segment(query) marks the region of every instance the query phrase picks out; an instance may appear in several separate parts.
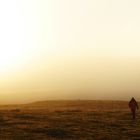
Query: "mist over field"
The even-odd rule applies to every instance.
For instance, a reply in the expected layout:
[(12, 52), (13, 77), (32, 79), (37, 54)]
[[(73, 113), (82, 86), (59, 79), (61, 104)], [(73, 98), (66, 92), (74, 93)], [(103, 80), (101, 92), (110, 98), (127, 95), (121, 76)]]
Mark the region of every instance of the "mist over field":
[(0, 1), (0, 16), (1, 20), (0, 25), (0, 39), (1, 37), (0, 46), (0, 103), (2, 104), (27, 103), (38, 100), (47, 100), (76, 99), (123, 100), (128, 100), (133, 96), (140, 100), (139, 92), (140, 94), (140, 73), (139, 75), (140, 67), (140, 46), (139, 36), (140, 32), (140, 21), (139, 17), (140, 11), (139, 7), (140, 3), (138, 0), (133, 1), (131, 0), (108, 0), (104, 1), (92, 0), (29, 0), (7, 0), (3, 1)]

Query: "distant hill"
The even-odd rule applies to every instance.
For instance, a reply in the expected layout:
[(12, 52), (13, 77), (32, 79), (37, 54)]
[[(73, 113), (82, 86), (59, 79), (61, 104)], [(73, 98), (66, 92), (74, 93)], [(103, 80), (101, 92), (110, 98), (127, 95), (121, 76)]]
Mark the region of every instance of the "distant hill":
[(39, 101), (28, 104), (26, 105), (29, 106), (36, 107), (36, 108), (40, 107), (50, 109), (73, 109), (77, 108), (75, 109), (86, 110), (84, 109), (89, 110), (110, 110), (114, 109), (117, 110), (128, 109), (128, 102), (126, 101), (114, 101), (98, 100), (55, 100), (53, 101)]
[(86, 111), (85, 110), (89, 111), (94, 110), (98, 111), (111, 110), (128, 110), (128, 102), (126, 101), (112, 101), (96, 100), (52, 100), (54, 101), (49, 100), (47, 101), (39, 101), (26, 104), (12, 105), (2, 105), (1, 104), (0, 109), (12, 109), (16, 108), (29, 109), (44, 109), (52, 111), (57, 110), (82, 110)]

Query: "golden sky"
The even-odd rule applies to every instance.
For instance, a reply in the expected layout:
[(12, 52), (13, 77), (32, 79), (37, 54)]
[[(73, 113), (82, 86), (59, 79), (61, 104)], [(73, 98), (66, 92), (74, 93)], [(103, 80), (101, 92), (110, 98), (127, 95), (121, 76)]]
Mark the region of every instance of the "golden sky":
[(108, 99), (123, 100), (131, 98), (133, 96), (140, 99), (140, 34), (140, 1), (138, 0), (57, 0), (0, 0), (0, 65), (0, 103), (18, 103), (29, 102), (37, 100), (58, 99)]

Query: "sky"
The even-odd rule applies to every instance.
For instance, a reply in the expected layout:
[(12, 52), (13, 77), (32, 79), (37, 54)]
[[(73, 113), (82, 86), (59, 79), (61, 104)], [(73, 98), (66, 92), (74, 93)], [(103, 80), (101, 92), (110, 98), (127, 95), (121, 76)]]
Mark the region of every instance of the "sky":
[(133, 96), (140, 101), (140, 38), (140, 17), (140, 1), (138, 0), (67, 0), (0, 0), (0, 78), (0, 104), (15, 103), (25, 103), (40, 100), (75, 99), (83, 99), (128, 100)]

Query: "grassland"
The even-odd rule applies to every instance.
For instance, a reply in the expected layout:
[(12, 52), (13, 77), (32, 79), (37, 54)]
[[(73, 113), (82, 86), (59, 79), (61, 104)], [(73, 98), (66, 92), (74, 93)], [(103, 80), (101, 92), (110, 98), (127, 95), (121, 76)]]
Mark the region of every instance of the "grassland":
[(10, 140), (40, 140), (38, 139), (45, 140), (140, 140), (140, 117), (137, 112), (137, 117), (135, 121), (132, 120), (130, 112), (128, 108), (128, 103), (121, 101), (45, 101), (43, 102), (39, 102), (23, 105), (10, 105), (0, 106), (0, 140)]

